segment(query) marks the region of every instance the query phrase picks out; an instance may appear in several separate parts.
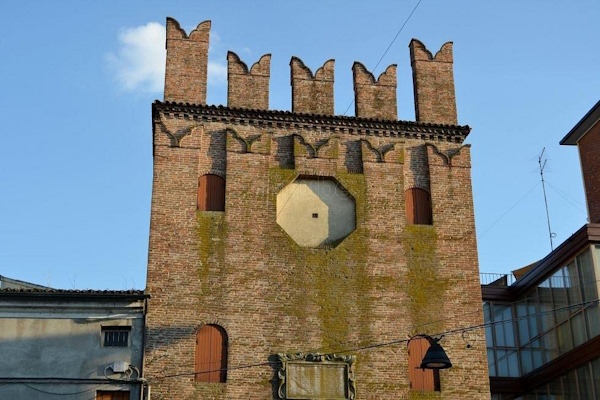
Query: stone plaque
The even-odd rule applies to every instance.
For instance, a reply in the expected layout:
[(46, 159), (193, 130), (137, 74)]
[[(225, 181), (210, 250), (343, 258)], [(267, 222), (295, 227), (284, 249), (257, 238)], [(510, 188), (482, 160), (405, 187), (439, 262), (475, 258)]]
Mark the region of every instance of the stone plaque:
[(340, 400), (351, 400), (355, 398), (355, 389), (352, 368), (352, 364), (355, 360), (355, 356), (345, 356), (317, 354), (279, 354), (282, 365), (279, 374), (279, 395), (280, 399), (297, 400), (311, 400), (315, 399)]

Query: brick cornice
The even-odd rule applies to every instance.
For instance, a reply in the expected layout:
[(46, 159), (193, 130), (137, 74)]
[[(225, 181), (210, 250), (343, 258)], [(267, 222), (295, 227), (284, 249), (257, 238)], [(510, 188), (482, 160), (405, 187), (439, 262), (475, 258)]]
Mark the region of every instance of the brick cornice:
[(390, 121), (342, 116), (333, 116), (312, 114), (294, 113), (287, 111), (243, 109), (209, 105), (194, 105), (186, 103), (162, 102), (157, 100), (152, 104), (153, 120), (157, 123), (160, 119), (160, 114), (164, 114), (198, 120), (234, 124), (251, 125), (263, 128), (306, 129), (352, 134), (363, 136), (377, 136), (429, 140), (438, 140), (456, 143), (462, 143), (470, 132), (469, 125), (462, 126), (414, 122), (412, 121)]

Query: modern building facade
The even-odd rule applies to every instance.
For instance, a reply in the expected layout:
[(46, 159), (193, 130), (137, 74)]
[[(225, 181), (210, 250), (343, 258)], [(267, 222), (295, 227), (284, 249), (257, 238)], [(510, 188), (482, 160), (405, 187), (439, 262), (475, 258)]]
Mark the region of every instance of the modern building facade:
[(235, 53), (228, 53), (228, 106), (206, 105), (207, 71), (210, 21), (203, 22), (187, 35), (172, 18), (167, 20), (167, 57), (164, 101), (156, 101), (152, 106), (154, 170), (147, 289), (151, 297), (148, 310), (144, 373), (153, 399), (388, 399), (393, 398), (488, 399), (490, 395), (483, 330), (444, 336), (441, 342), (455, 367), (434, 373), (417, 368), (429, 344), (416, 334), (436, 335), (483, 323), (477, 259), (470, 173), (470, 147), (463, 144), (470, 127), (458, 125), (454, 89), (452, 43), (446, 43), (435, 55), (416, 39), (409, 46), (413, 72), (416, 121), (397, 121), (396, 66), (392, 64), (377, 78), (358, 62), (353, 65), (356, 117), (334, 116), (334, 60), (327, 61), (313, 73), (297, 56), (290, 59), (292, 111), (269, 110), (270, 55), (265, 55), (249, 68)]
[(511, 285), (506, 281), (501, 280), (482, 286), (491, 389), (495, 399), (600, 399), (600, 307), (599, 303), (600, 281), (600, 101), (590, 111), (560, 142), (566, 145), (577, 145), (579, 151), (585, 188), (589, 222), (543, 259), (519, 272), (518, 279)]
[(27, 287), (36, 285), (18, 281), (21, 288), (0, 288), (0, 356), (0, 399), (24, 399), (33, 400), (53, 398), (65, 398), (77, 400), (120, 400), (139, 399), (142, 392), (142, 368), (145, 304), (147, 297), (142, 291), (90, 291), (43, 289)]

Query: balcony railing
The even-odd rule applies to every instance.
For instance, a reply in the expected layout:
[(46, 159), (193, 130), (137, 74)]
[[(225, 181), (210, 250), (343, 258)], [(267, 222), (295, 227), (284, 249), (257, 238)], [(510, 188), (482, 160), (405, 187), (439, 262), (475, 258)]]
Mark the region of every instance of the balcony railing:
[(516, 280), (513, 274), (488, 273), (480, 273), (480, 281), (481, 285), (507, 286), (512, 285)]

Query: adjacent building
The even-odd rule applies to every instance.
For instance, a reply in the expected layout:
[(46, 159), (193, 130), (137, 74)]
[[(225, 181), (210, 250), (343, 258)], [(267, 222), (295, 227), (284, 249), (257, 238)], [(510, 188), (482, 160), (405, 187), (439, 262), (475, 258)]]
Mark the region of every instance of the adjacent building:
[(506, 279), (482, 286), (491, 389), (494, 399), (600, 399), (600, 307), (599, 303), (600, 281), (600, 103), (599, 101), (559, 143), (566, 145), (577, 145), (579, 152), (585, 189), (589, 222), (543, 259), (517, 272), (518, 279), (510, 286)]
[[(292, 111), (269, 110), (270, 54), (264, 55), (250, 67), (231, 51), (228, 55), (228, 106), (206, 105), (207, 74), (210, 21), (203, 22), (188, 34), (172, 19), (167, 20), (165, 96), (152, 105), (154, 171), (147, 285), (149, 300), (144, 372), (153, 399), (389, 399), (393, 398), (490, 399), (484, 330), (472, 330), (463, 335), (456, 331), (483, 323), (477, 257), (470, 172), (470, 147), (463, 143), (471, 128), (458, 124), (454, 88), (452, 43), (446, 43), (434, 55), (416, 38), (409, 44), (413, 72), (416, 121), (398, 121), (397, 114), (395, 64), (376, 77), (359, 62), (353, 64), (355, 117), (334, 116), (334, 59), (313, 71), (295, 56), (290, 61)], [(430, 342), (418, 334), (439, 336), (447, 331), (441, 342), (455, 367), (438, 372), (418, 368)]]
[(60, 397), (78, 400), (127, 400), (140, 398), (143, 382), (141, 378), (142, 370), (145, 304), (148, 296), (140, 291), (93, 291), (44, 289), (32, 284), (2, 277), (4, 281), (20, 288), (0, 288), (0, 354), (3, 360), (0, 364), (0, 398), (37, 400)]

